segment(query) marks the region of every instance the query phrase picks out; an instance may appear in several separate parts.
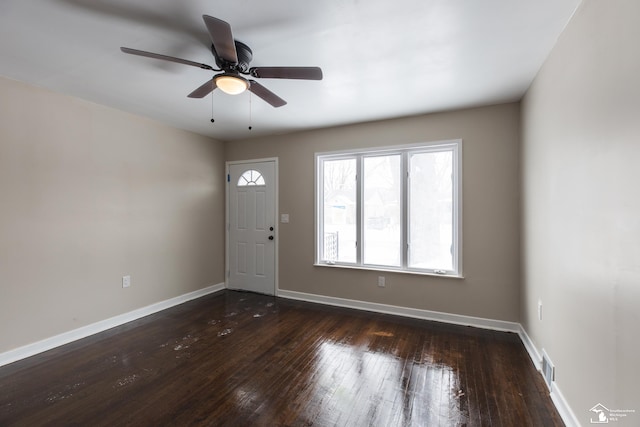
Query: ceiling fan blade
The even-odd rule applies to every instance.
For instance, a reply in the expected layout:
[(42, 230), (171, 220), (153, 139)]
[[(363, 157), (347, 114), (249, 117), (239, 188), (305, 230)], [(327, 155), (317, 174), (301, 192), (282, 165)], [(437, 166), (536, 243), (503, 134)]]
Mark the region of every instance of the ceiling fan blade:
[(249, 71), (252, 76), (259, 78), (274, 78), (293, 79), (316, 80), (322, 80), (323, 76), (321, 68), (317, 67), (252, 67)]
[(286, 101), (281, 98), (271, 91), (257, 82), (253, 80), (249, 80), (250, 84), (248, 90), (262, 99), (271, 105), (277, 108), (286, 105)]
[(199, 63), (192, 61), (174, 57), (155, 53), (135, 49), (124, 47), (120, 47), (121, 51), (125, 53), (135, 55), (157, 59), (159, 59), (178, 63), (192, 66), (204, 69), (215, 71), (212, 67), (206, 64)]
[(203, 19), (209, 33), (216, 52), (220, 58), (230, 63), (237, 64), (238, 62), (237, 54), (234, 40), (231, 29), (230, 24), (217, 18), (206, 15), (203, 15)]
[(202, 98), (206, 96), (213, 91), (217, 87), (215, 81), (215, 79), (211, 79), (196, 89), (187, 96), (190, 98)]

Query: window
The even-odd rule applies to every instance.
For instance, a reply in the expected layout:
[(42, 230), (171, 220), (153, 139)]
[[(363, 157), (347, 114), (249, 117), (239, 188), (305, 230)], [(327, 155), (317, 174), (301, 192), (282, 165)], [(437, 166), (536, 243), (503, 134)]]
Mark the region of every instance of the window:
[(247, 186), (265, 186), (265, 181), (263, 177), (259, 171), (255, 170), (246, 170), (240, 177), (237, 184), (238, 187)]
[(379, 149), (360, 152), (316, 153), (316, 214), (316, 264), (403, 271), (454, 276), (461, 276), (460, 260), (461, 234), (460, 230), (461, 140)]

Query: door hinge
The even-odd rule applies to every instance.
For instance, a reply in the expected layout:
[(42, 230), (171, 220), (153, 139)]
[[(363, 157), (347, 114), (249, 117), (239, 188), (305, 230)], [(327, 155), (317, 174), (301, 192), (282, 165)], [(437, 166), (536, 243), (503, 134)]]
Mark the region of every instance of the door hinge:
[(230, 174), (227, 174), (227, 181), (229, 184), (230, 180)]

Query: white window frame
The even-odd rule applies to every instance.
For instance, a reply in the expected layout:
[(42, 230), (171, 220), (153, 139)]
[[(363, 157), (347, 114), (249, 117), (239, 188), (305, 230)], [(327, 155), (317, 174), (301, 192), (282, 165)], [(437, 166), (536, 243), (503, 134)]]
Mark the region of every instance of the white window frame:
[[(408, 273), (413, 274), (434, 275), (445, 277), (462, 278), (462, 139), (374, 148), (358, 150), (347, 150), (315, 153), (315, 261), (314, 265), (332, 267)], [(451, 150), (453, 165), (453, 205), (452, 209), (453, 219), (453, 268), (449, 270), (409, 268), (408, 263), (409, 254), (408, 233), (409, 215), (408, 196), (409, 180), (408, 161), (410, 154)], [(363, 263), (362, 233), (363, 229), (363, 181), (361, 180), (364, 156), (401, 154), (402, 193), (401, 260), (401, 266), (396, 267), (372, 265)], [(356, 217), (357, 262), (353, 263), (339, 262), (326, 262), (321, 260), (324, 242), (323, 199), (323, 187), (324, 183), (323, 168), (323, 162), (327, 160), (338, 160), (356, 157), (356, 172), (357, 176), (356, 195), (357, 200)]]

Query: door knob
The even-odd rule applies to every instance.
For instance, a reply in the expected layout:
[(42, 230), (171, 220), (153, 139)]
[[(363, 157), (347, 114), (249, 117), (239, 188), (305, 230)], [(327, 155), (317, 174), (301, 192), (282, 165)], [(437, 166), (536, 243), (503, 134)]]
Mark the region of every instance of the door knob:
[(269, 230), (272, 231), (274, 230), (274, 227), (270, 227)]
[(274, 240), (274, 236), (271, 235), (267, 238), (270, 240)]

